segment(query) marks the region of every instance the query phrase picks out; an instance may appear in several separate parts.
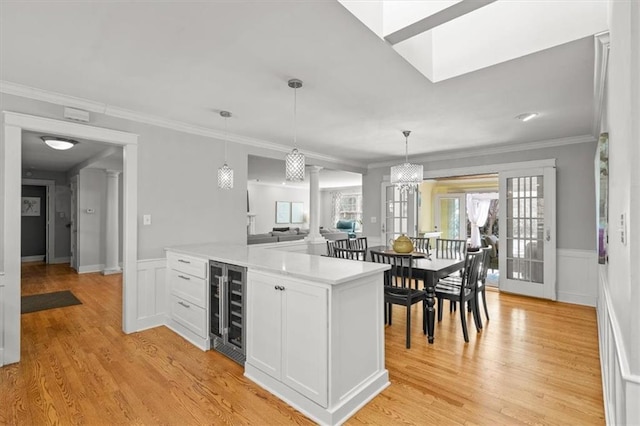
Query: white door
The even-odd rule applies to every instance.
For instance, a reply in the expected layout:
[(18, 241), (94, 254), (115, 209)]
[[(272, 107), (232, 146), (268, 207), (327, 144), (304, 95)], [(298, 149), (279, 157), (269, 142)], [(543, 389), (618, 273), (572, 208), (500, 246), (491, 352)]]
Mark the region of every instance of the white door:
[(71, 195), (70, 210), (70, 266), (77, 271), (78, 269), (78, 260), (77, 251), (78, 247), (77, 242), (77, 220), (78, 214), (77, 210), (78, 202), (77, 198), (78, 176), (72, 176), (70, 183), (70, 191)]
[(385, 182), (382, 186), (382, 198), (383, 202), (381, 216), (382, 220), (381, 233), (381, 244), (389, 244), (389, 240), (394, 240), (402, 234), (411, 236), (415, 236), (417, 232), (417, 213), (416, 192), (408, 194), (401, 192), (395, 185)]
[(466, 226), (467, 222), (466, 211), (466, 194), (439, 194), (435, 196), (435, 212), (434, 216), (435, 230), (441, 232), (441, 238), (450, 239), (467, 240), (467, 235)]
[(500, 227), (499, 250), (500, 290), (547, 299), (556, 300), (556, 214), (555, 210), (556, 182), (556, 171), (554, 167), (540, 168), (505, 172), (500, 172), (500, 205), (499, 220)]

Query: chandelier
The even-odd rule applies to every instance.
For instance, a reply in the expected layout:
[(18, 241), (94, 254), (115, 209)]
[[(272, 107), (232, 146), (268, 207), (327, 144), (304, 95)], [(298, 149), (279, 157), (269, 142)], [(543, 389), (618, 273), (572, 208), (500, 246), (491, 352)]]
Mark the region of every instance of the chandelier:
[(291, 181), (296, 182), (303, 181), (305, 177), (305, 156), (297, 150), (297, 144), (296, 124), (297, 102), (297, 89), (302, 87), (302, 81), (297, 79), (290, 79), (288, 82), (288, 86), (294, 89), (294, 118), (293, 123), (294, 143), (294, 147), (291, 153), (287, 154), (285, 160), (285, 175), (286, 181)]
[(411, 132), (407, 130), (402, 132), (405, 137), (405, 163), (391, 167), (391, 175), (390, 179), (392, 184), (399, 188), (402, 193), (412, 193), (423, 180), (423, 165), (414, 164), (408, 163), (408, 138)]
[(220, 114), (225, 120), (225, 137), (224, 160), (224, 165), (218, 169), (218, 187), (221, 189), (233, 189), (233, 182), (234, 178), (233, 169), (227, 165), (227, 122), (228, 118), (233, 114), (227, 111), (221, 111)]

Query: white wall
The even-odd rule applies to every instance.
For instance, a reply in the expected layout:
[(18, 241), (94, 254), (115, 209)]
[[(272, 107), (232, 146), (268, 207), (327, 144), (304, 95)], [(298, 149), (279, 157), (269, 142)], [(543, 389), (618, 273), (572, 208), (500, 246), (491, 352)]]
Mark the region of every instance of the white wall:
[[(308, 221), (309, 203), (309, 188), (301, 188), (284, 185), (277, 185), (249, 182), (247, 186), (249, 197), (249, 203), (251, 212), (255, 214), (255, 230), (256, 234), (271, 232), (274, 227), (298, 227), (302, 229), (308, 229), (309, 225)], [(299, 224), (288, 223), (282, 224), (276, 224), (275, 219), (275, 211), (276, 201), (292, 201), (304, 203), (305, 219), (305, 223)], [(242, 206), (246, 206), (246, 202)]]
[[(79, 174), (78, 183), (78, 203), (79, 211), (77, 224), (78, 232), (78, 272), (95, 272), (104, 270), (105, 255), (106, 199), (106, 174), (104, 170), (96, 169), (82, 169)], [(93, 209), (93, 213), (88, 212)]]
[[(640, 384), (640, 311), (638, 307), (640, 302), (640, 218), (640, 133), (640, 6), (637, 2), (610, 1), (610, 49), (607, 92), (607, 118), (609, 137), (609, 186), (609, 264), (607, 269), (610, 304), (609, 314), (615, 327), (619, 328), (617, 344), (623, 358), (628, 364), (619, 367), (626, 376), (635, 375), (636, 387)], [(636, 400), (626, 409), (635, 412), (635, 419), (616, 417), (616, 423), (640, 423), (640, 410)], [(624, 243), (621, 234), (622, 228), (620, 220), (622, 215), (626, 218), (625, 231), (627, 235)]]

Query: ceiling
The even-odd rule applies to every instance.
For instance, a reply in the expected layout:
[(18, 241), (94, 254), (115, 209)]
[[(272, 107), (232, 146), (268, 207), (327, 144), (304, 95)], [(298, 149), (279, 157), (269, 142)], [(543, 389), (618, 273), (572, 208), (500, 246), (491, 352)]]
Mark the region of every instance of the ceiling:
[[(292, 147), (293, 91), (287, 85), (288, 78), (300, 78), (305, 84), (297, 93), (297, 145), (312, 161), (314, 152), (362, 165), (398, 159), (404, 154), (403, 130), (410, 129), (409, 154), (416, 155), (490, 145), (518, 144), (591, 134), (593, 118), (594, 52), (593, 37), (586, 37), (433, 84), (338, 2), (333, 0), (276, 1), (272, 0), (220, 1), (125, 2), (121, 1), (77, 2), (51, 0), (35, 2), (0, 2), (0, 79), (5, 85), (17, 84), (99, 102), (105, 105), (222, 131), (224, 124), (217, 114), (222, 109), (234, 113), (228, 124), (232, 142), (234, 135)], [(524, 124), (513, 117), (528, 111), (539, 112), (539, 117)]]
[[(28, 131), (23, 131), (22, 138), (22, 165), (25, 170), (31, 169), (61, 172), (66, 172), (78, 166), (116, 170), (122, 170), (122, 148), (99, 142), (75, 139), (78, 143), (73, 148), (63, 151), (50, 148), (40, 138), (46, 134)], [(65, 136), (47, 134), (47, 136)]]

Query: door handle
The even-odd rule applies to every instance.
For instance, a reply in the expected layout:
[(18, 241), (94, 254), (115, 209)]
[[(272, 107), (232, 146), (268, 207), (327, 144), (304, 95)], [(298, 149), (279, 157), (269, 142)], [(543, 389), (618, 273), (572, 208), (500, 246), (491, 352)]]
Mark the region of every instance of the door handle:
[(547, 242), (551, 241), (551, 233), (550, 229), (547, 229), (546, 231), (546, 235), (545, 239)]

